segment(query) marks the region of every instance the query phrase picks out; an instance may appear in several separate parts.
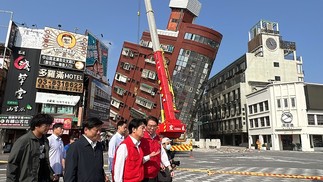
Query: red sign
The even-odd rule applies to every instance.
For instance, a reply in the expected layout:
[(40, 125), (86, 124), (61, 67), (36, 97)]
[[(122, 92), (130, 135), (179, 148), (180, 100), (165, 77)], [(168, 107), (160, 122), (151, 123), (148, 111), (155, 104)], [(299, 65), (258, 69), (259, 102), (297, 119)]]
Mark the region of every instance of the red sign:
[(54, 118), (54, 123), (52, 124), (58, 123), (62, 123), (63, 124), (63, 128), (66, 129), (71, 129), (72, 123), (72, 118)]

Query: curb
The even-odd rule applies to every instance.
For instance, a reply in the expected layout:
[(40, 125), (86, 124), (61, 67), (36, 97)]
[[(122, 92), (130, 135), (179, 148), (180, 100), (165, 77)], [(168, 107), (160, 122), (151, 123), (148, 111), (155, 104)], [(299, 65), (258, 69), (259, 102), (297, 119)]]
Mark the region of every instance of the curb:
[(209, 174), (207, 175), (222, 174), (227, 174), (242, 175), (255, 176), (272, 177), (285, 178), (302, 179), (319, 180), (323, 180), (323, 176), (316, 176), (304, 175), (286, 174), (265, 173), (259, 172), (250, 172), (232, 171), (220, 171), (203, 169), (199, 169), (181, 168), (176, 168), (176, 170), (182, 171), (199, 172), (203, 172)]

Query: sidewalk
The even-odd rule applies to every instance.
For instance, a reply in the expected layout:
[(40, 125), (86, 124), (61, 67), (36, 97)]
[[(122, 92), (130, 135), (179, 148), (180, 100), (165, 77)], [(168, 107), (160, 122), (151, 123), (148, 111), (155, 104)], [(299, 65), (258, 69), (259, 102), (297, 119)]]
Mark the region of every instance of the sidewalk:
[(245, 148), (247, 147), (231, 146), (222, 146), (219, 148), (210, 149), (202, 148), (193, 148), (193, 151), (206, 152), (223, 153), (239, 153), (254, 152), (258, 150), (253, 149)]

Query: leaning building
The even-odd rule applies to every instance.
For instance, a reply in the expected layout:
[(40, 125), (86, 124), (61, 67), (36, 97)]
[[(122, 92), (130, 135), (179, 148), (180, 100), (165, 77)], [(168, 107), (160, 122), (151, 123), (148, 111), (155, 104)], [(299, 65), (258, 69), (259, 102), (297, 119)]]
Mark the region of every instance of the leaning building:
[[(173, 87), (175, 95), (175, 103), (177, 108), (180, 112), (176, 116), (186, 124), (188, 130), (192, 130), (195, 112), (198, 106), (198, 102), (201, 97), (222, 39), (222, 35), (218, 32), (212, 29), (202, 26), (194, 24), (194, 20), (198, 17), (201, 7), (201, 3), (197, 0), (187, 0), (181, 1), (171, 0), (169, 5), (171, 9), (171, 13), (166, 30), (158, 30), (158, 34), (162, 49), (164, 50), (164, 56), (168, 65), (168, 70), (172, 79)], [(139, 44), (124, 42), (113, 82), (111, 104), (110, 117), (113, 122), (120, 120), (129, 120), (133, 118), (143, 118), (149, 115), (160, 116), (160, 105), (159, 88), (155, 62), (153, 56), (152, 44), (149, 32), (144, 31)]]

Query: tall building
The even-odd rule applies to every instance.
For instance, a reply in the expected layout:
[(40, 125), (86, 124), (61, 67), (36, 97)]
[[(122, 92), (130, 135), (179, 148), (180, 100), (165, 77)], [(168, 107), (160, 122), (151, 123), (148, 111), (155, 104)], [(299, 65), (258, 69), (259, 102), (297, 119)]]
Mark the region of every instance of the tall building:
[[(201, 3), (197, 0), (187, 0), (181, 1), (171, 0), (169, 5), (171, 9), (171, 13), (166, 30), (158, 30), (161, 47), (164, 51), (164, 56), (168, 66), (169, 74), (171, 78), (175, 96), (175, 105), (179, 111), (178, 118), (187, 124), (188, 131), (192, 129), (198, 101), (201, 97), (207, 80), (217, 53), (222, 37), (220, 33), (212, 29), (194, 24), (193, 23), (195, 19), (199, 14), (201, 7)], [(141, 39), (139, 44), (124, 42), (112, 87), (111, 109), (110, 116), (113, 121), (144, 117), (148, 115), (160, 116), (160, 102), (158, 81), (153, 55), (152, 44), (149, 32), (143, 32)]]
[(303, 82), (304, 78), (302, 67), (302, 57), (296, 56), (296, 42), (284, 41), (280, 35), (278, 23), (269, 21), (261, 20), (249, 30), (248, 52), (233, 62), (218, 73), (209, 80), (206, 87), (206, 93), (203, 97), (197, 120), (200, 125), (199, 129), (201, 138), (217, 138), (221, 139), (221, 143), (227, 145), (238, 145), (248, 143), (246, 103), (246, 95), (258, 90), (273, 82), (291, 82), (299, 81)]

